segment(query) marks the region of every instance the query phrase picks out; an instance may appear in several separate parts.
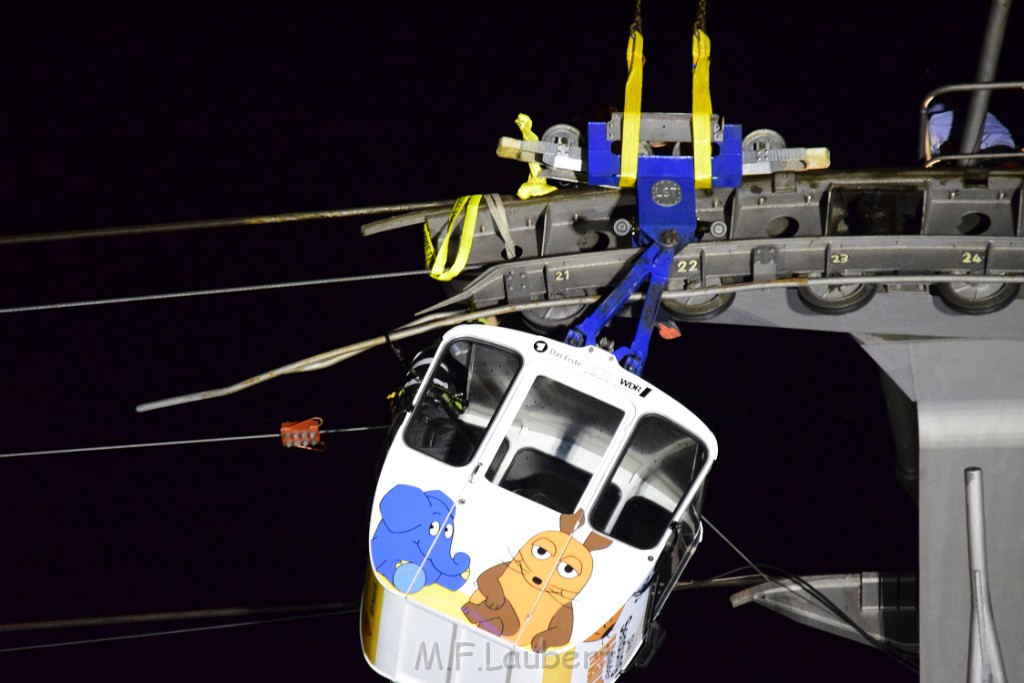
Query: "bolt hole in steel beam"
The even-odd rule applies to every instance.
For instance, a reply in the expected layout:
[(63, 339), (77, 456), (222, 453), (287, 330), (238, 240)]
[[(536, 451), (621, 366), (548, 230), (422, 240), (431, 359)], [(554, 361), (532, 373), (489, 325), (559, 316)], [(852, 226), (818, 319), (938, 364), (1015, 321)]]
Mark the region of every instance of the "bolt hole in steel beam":
[(769, 221), (765, 229), (765, 233), (767, 237), (776, 238), (786, 238), (795, 236), (799, 230), (800, 224), (796, 219), (788, 216), (778, 216)]
[(977, 236), (985, 234), (992, 225), (992, 220), (988, 215), (978, 212), (968, 212), (962, 216), (958, 225), (957, 229), (961, 234), (973, 236)]
[(516, 245), (514, 248), (514, 255), (510, 258), (508, 254), (507, 249), (502, 249), (500, 253), (502, 259), (507, 261), (508, 260), (516, 260), (520, 258), (523, 254), (523, 250), (520, 246)]
[(611, 238), (607, 233), (599, 232), (590, 232), (577, 238), (577, 246), (580, 252), (586, 253), (607, 250), (611, 244)]

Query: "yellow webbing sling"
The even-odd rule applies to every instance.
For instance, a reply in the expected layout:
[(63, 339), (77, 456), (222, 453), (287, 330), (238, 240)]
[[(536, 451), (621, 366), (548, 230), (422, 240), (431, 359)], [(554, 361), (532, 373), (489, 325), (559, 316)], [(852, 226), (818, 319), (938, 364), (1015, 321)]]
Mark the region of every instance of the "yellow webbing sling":
[(639, 30), (635, 29), (631, 31), (627, 49), (627, 78), (621, 136), (621, 147), (619, 187), (635, 187), (638, 163), (640, 132), (643, 56), (643, 37)]
[(692, 107), (692, 128), (694, 167), (694, 188), (699, 189), (711, 188), (711, 120), (712, 108), (710, 96), (709, 74), (710, 60), (710, 39), (704, 31), (698, 28), (694, 34), (692, 44), (693, 68), (692, 91), (693, 102)]
[[(520, 187), (517, 192), (517, 197), (524, 200), (533, 197), (542, 196), (555, 191), (557, 187), (548, 184), (546, 180), (538, 175), (542, 166), (536, 162), (529, 162), (530, 176)], [(520, 113), (515, 122), (522, 134), (524, 141), (538, 141), (538, 136), (532, 130), (532, 120), (528, 115)]]
[[(471, 249), (476, 226), (479, 204), (483, 195), (461, 196), (454, 205), (450, 213), (445, 235), (439, 246), (435, 257), (428, 226), (424, 224), (426, 258), (431, 277), (442, 282), (447, 282), (460, 274), (467, 264)], [(450, 240), (463, 209), (465, 211), (458, 251), (450, 268), (446, 269)]]

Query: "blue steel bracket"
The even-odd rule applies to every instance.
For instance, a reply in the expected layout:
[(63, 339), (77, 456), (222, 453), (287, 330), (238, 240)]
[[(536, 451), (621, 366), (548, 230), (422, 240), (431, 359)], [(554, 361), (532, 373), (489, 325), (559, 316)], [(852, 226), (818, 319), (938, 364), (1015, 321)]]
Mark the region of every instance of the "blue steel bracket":
[[(617, 349), (613, 354), (628, 371), (639, 375), (645, 362), (661, 299), (676, 251), (697, 238), (696, 196), (693, 156), (641, 154), (638, 158), (636, 188), (640, 235), (636, 244), (647, 247), (628, 274), (582, 323), (568, 332), (565, 342), (577, 346), (596, 344), (598, 335), (609, 321), (623, 309), (629, 298), (649, 278), (649, 282), (636, 333), (630, 346)], [(589, 122), (588, 127), (588, 182), (592, 185), (618, 186), (622, 157), (615, 149), (612, 130), (606, 122)], [(711, 160), (712, 172), (711, 185), (715, 187), (737, 187), (742, 179), (742, 131), (739, 125), (725, 124), (717, 153)], [(675, 118), (680, 115), (661, 115)]]
[[(655, 242), (664, 230), (675, 230), (680, 244), (684, 245), (696, 239), (696, 191), (694, 187), (694, 158), (689, 155), (669, 155), (639, 154), (635, 186), (641, 234)], [(618, 187), (622, 158), (613, 145), (619, 142), (611, 138), (607, 122), (589, 122), (588, 127), (588, 143), (587, 158), (588, 184)], [(721, 141), (716, 144), (717, 152), (711, 159), (711, 186), (716, 187), (738, 187), (742, 180), (742, 128), (737, 124), (724, 124)]]
[(631, 295), (640, 288), (644, 281), (649, 279), (647, 290), (636, 332), (630, 346), (617, 348), (613, 354), (626, 370), (639, 376), (646, 361), (651, 337), (660, 305), (660, 300), (670, 273), (678, 243), (674, 231), (666, 231), (661, 241), (650, 244), (627, 274), (582, 323), (568, 331), (565, 342), (575, 346), (596, 345), (599, 333), (607, 324), (626, 304)]

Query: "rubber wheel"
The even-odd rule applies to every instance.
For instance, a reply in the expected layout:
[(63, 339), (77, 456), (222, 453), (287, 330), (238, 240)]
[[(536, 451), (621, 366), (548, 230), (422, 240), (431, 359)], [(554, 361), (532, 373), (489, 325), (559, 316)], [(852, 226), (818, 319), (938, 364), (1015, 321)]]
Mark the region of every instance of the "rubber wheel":
[(1013, 283), (983, 283), (956, 282), (938, 284), (936, 290), (941, 299), (952, 309), (960, 313), (971, 315), (980, 315), (995, 312), (1008, 306), (1019, 295), (1020, 285)]
[(663, 299), (662, 304), (667, 311), (677, 320), (692, 322), (705, 321), (717, 316), (729, 308), (735, 298), (735, 293), (710, 294), (682, 299), (669, 300)]
[(741, 148), (745, 151), (760, 151), (772, 149), (784, 149), (786, 145), (784, 138), (777, 132), (771, 129), (758, 129), (748, 133), (743, 139)]
[(875, 293), (875, 285), (811, 285), (798, 288), (797, 293), (806, 306), (816, 312), (829, 315), (838, 315), (852, 312), (861, 308), (869, 302)]
[(581, 316), (585, 309), (585, 305), (577, 306), (563, 306), (528, 310), (521, 313), (526, 324), (529, 328), (540, 334), (547, 334), (559, 328), (571, 326)]

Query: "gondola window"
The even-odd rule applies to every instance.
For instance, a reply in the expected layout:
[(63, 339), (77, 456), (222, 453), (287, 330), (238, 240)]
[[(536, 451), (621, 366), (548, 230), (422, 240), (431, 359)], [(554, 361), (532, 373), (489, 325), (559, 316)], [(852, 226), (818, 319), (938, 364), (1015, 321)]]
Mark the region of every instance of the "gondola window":
[(624, 415), (623, 411), (582, 392), (547, 377), (538, 376), (509, 428), (499, 451), (486, 473), (487, 479), (506, 489), (564, 514), (574, 513), (592, 476), (596, 471)]
[(652, 548), (660, 542), (677, 508), (706, 461), (707, 451), (703, 444), (680, 427), (660, 417), (646, 415), (638, 424), (608, 483), (598, 499), (590, 518), (596, 529), (616, 539), (642, 549)]
[(453, 466), (464, 466), (471, 461), (501, 401), (522, 365), (522, 359), (513, 352), (476, 341), (456, 340), (446, 347), (419, 395), (404, 437), (408, 446)]

